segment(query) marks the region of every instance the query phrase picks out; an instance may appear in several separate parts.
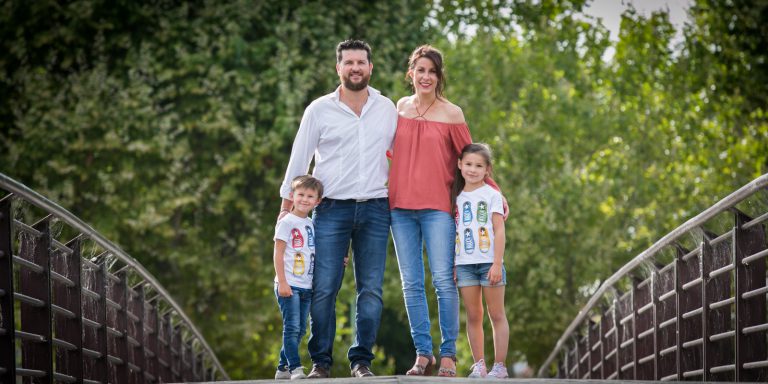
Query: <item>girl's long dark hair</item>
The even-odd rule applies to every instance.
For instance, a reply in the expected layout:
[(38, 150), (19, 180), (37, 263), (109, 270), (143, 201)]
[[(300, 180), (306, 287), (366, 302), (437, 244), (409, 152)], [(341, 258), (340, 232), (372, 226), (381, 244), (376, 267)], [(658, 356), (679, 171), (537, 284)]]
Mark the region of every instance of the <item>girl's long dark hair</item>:
[[(486, 143), (472, 143), (465, 146), (462, 150), (458, 158), (460, 161), (467, 154), (478, 154), (482, 156), (486, 162), (488, 167), (488, 177), (492, 176), (492, 156), (490, 148)], [(458, 166), (455, 168), (455, 176), (451, 193), (451, 204), (453, 213), (455, 212), (456, 206), (456, 200), (458, 196), (462, 191), (465, 186), (465, 181)]]

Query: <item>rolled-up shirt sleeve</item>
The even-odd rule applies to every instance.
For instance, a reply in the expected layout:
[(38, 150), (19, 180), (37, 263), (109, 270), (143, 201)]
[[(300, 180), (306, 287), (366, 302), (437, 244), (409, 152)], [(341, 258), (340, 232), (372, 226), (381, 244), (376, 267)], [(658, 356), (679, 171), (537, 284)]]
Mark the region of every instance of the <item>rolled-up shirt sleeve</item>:
[(285, 176), (280, 188), (280, 196), (285, 199), (289, 199), (289, 195), (291, 190), (291, 182), (295, 177), (306, 174), (309, 170), (309, 166), (317, 148), (320, 136), (320, 128), (314, 116), (312, 105), (309, 106), (303, 116), (293, 144), (289, 162), (286, 171)]

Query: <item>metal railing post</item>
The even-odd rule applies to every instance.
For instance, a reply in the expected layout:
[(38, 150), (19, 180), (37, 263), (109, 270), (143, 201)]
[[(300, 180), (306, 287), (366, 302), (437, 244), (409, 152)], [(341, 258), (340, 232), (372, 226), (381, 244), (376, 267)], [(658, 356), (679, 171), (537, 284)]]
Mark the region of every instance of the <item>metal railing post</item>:
[(22, 366), (26, 369), (31, 370), (32, 382), (39, 383), (45, 382), (53, 383), (53, 374), (52, 313), (50, 287), (50, 254), (51, 240), (49, 228), (49, 216), (33, 225), (33, 229), (38, 231), (39, 235), (29, 235), (22, 240), (23, 248), (21, 252), (22, 257), (40, 267), (40, 271), (35, 271), (28, 268), (21, 268), (19, 282), (20, 286), (19, 293), (30, 299), (21, 300), (21, 317), (22, 331), (31, 337), (25, 337), (22, 341)]
[(151, 359), (152, 363), (152, 373), (158, 382), (163, 379), (162, 375), (161, 354), (160, 340), (161, 334), (161, 326), (160, 317), (158, 312), (157, 303), (155, 303), (150, 310), (149, 315), (152, 326), (152, 336), (150, 344), (151, 345), (153, 354)]
[(11, 383), (15, 381), (15, 369), (16, 365), (15, 344), (16, 333), (15, 328), (14, 297), (14, 281), (11, 234), (12, 230), (12, 217), (11, 213), (12, 195), (9, 195), (0, 200), (0, 322), (0, 383)]
[(685, 379), (701, 376), (703, 372), (701, 354), (701, 345), (703, 344), (700, 312), (704, 310), (701, 306), (701, 278), (699, 263), (700, 252), (698, 248), (685, 254), (679, 248), (678, 271), (679, 282), (678, 301), (678, 321), (679, 341), (678, 345), (679, 355), (678, 366), (680, 378)]
[(127, 382), (129, 373), (128, 368), (128, 332), (127, 328), (128, 316), (128, 304), (127, 297), (128, 293), (127, 274), (125, 271), (121, 271), (116, 277), (120, 280), (113, 285), (112, 295), (114, 300), (121, 308), (116, 309), (115, 324), (115, 328), (121, 335), (113, 337), (116, 357), (123, 362), (115, 365), (115, 375), (119, 383)]
[(600, 355), (599, 351), (600, 343), (600, 321), (596, 322), (590, 319), (588, 322), (588, 331), (587, 352), (589, 356), (588, 361), (588, 372), (587, 379), (592, 379), (599, 376), (599, 371), (596, 375), (596, 371), (600, 368)]
[(659, 308), (661, 305), (659, 299), (661, 288), (660, 275), (659, 270), (656, 265), (652, 272), (650, 287), (650, 295), (652, 303), (652, 325), (653, 329), (652, 340), (652, 348), (653, 354), (652, 367), (653, 375), (650, 380), (658, 380), (660, 375), (660, 356), (659, 325), (660, 321)]
[(108, 271), (106, 261), (104, 260), (99, 264), (99, 268), (95, 275), (95, 285), (96, 293), (100, 296), (96, 306), (96, 320), (100, 325), (96, 333), (96, 345), (97, 351), (100, 355), (95, 361), (94, 367), (95, 379), (102, 383), (108, 383), (109, 379), (108, 342), (109, 332), (108, 334), (107, 311), (107, 289), (108, 279), (107, 275)]
[(736, 274), (736, 360), (736, 381), (760, 381), (765, 382), (768, 378), (768, 372), (765, 365), (752, 367), (752, 363), (766, 362), (768, 358), (768, 346), (765, 340), (765, 335), (761, 332), (761, 337), (757, 337), (750, 331), (765, 324), (766, 314), (766, 301), (765, 294), (750, 298), (744, 298), (745, 293), (765, 286), (766, 272), (765, 257), (746, 264), (742, 261), (747, 257), (766, 249), (765, 228), (761, 225), (754, 226), (748, 229), (743, 228), (744, 224), (752, 219), (736, 210), (735, 219), (735, 227), (733, 231), (733, 251)]
[(137, 297), (134, 302), (134, 307), (139, 310), (133, 312), (138, 319), (135, 323), (136, 332), (135, 337), (139, 344), (133, 347), (133, 353), (138, 370), (136, 377), (137, 383), (145, 383), (146, 381), (147, 360), (145, 350), (144, 324), (145, 318), (145, 294), (144, 285), (140, 284), (137, 288)]
[(62, 253), (60, 257), (54, 259), (54, 270), (67, 271), (63, 274), (71, 284), (66, 284), (53, 280), (54, 287), (59, 286), (55, 289), (56, 295), (53, 301), (71, 313), (72, 317), (60, 315), (61, 319), (54, 323), (55, 333), (58, 337), (75, 348), (57, 350), (56, 357), (56, 367), (63, 367), (63, 373), (77, 380), (83, 380), (83, 342), (82, 334), (83, 330), (82, 309), (82, 289), (81, 270), (82, 266), (80, 250), (81, 244), (79, 236), (66, 243), (66, 247), (71, 250), (71, 254)]
[(706, 277), (702, 289), (702, 300), (705, 310), (702, 316), (702, 324), (704, 343), (702, 349), (702, 357), (705, 381), (734, 381), (734, 351), (733, 347), (734, 335), (731, 318), (731, 308), (734, 300), (731, 298), (732, 272), (728, 267), (733, 265), (729, 243), (721, 242), (713, 245), (712, 240), (718, 237), (712, 233), (706, 232), (701, 245), (701, 265), (702, 275)]
[(171, 347), (172, 363), (171, 365), (172, 379), (174, 382), (178, 382), (182, 380), (181, 374), (182, 366), (182, 354), (181, 331), (178, 325), (171, 327)]

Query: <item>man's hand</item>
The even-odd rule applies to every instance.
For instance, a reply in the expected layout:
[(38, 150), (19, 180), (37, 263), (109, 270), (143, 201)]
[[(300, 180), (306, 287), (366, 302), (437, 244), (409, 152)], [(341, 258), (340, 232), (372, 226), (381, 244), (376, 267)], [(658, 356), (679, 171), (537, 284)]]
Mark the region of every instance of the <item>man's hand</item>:
[(280, 211), (278, 215), (277, 220), (278, 221), (281, 219), (291, 211), (293, 205), (293, 201), (288, 199), (283, 199), (282, 198), (281, 203)]

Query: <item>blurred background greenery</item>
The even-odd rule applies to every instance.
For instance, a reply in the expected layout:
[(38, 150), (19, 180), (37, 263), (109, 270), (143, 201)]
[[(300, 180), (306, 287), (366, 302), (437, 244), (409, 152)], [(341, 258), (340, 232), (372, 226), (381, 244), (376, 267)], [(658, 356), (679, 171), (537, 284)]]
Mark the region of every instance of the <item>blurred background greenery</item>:
[[(60, 203), (124, 248), (154, 274), (195, 321), (233, 379), (271, 377), (280, 347), (280, 320), (272, 290), (272, 235), (279, 202), (278, 190), (301, 114), (311, 100), (336, 88), (334, 46), (349, 37), (367, 39), (374, 49), (372, 85), (394, 100), (410, 93), (404, 79), (408, 53), (419, 44), (431, 43), (444, 51), (447, 65), (447, 97), (462, 107), (475, 140), (489, 143), (495, 152), (495, 176), (510, 202), (511, 214), (507, 224), (507, 310), (510, 323), (510, 362), (542, 363), (561, 333), (600, 282), (658, 238), (735, 189), (768, 170), (768, 61), (768, 1), (693, 1), (679, 42), (672, 44), (676, 29), (665, 10), (642, 15), (631, 7), (622, 15), (618, 39), (611, 40), (604, 25), (585, 14), (586, 0), (367, 1), (26, 1), (8, 0), (0, 6), (0, 171)], [(390, 245), (385, 287), (385, 306), (374, 366), (377, 374), (403, 374), (414, 358), (393, 250)], [(354, 296), (352, 273), (348, 271), (339, 299), (334, 375), (347, 376), (346, 350), (351, 343), (350, 315)], [(463, 332), (459, 342), (459, 368), (466, 371), (472, 361)], [(434, 304), (433, 336), (440, 341)], [(488, 326), (486, 352), (492, 352)]]

